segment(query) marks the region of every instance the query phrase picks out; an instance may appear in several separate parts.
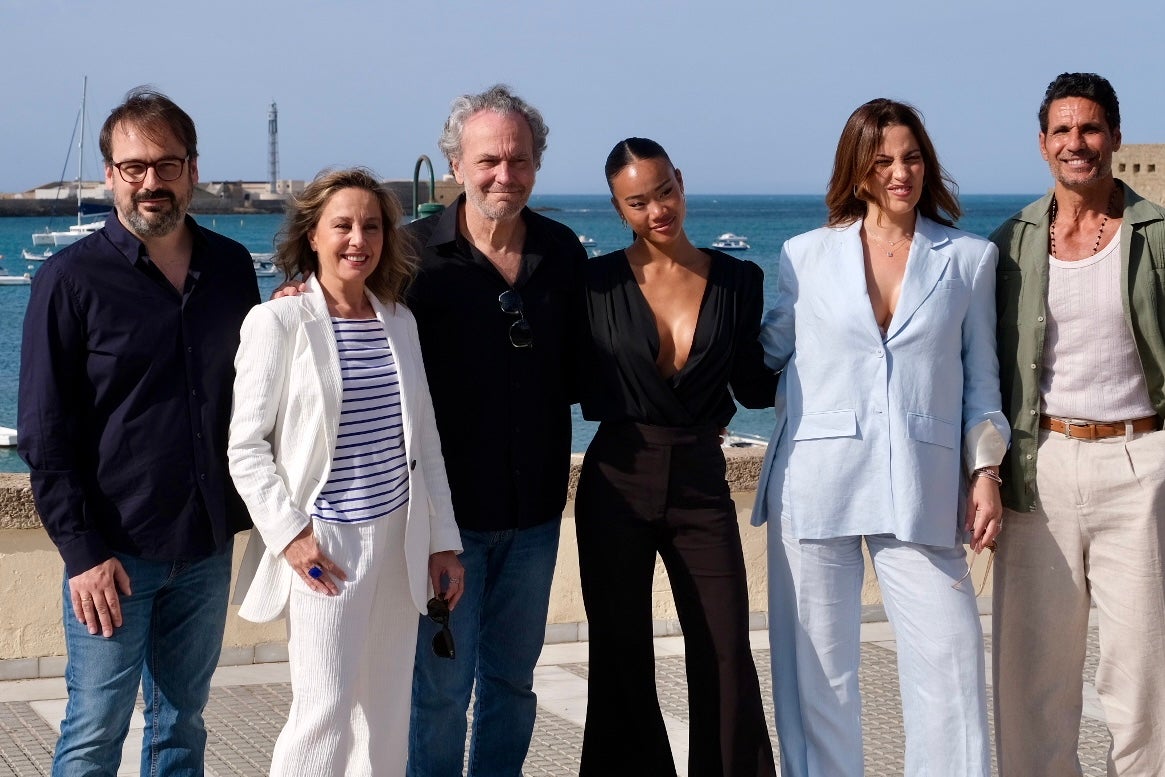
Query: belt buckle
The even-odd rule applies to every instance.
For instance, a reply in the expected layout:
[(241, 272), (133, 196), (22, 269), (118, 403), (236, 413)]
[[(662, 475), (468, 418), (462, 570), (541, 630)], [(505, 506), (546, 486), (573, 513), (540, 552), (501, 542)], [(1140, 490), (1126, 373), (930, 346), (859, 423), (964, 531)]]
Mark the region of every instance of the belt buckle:
[[(1095, 433), (1094, 424), (1086, 422), (1082, 422), (1064, 419), (1064, 436), (1068, 439), (1082, 439), (1095, 440)], [(1074, 437), (1071, 432), (1073, 427), (1078, 427), (1092, 431), (1092, 434), (1084, 434), (1078, 437)]]

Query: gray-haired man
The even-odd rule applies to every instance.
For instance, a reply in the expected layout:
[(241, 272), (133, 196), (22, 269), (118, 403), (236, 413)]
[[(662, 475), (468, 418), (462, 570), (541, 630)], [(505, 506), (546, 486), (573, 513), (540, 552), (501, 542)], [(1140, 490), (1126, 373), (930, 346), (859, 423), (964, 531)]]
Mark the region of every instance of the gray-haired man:
[(443, 777), (462, 774), (467, 708), (472, 691), (476, 696), (468, 775), (519, 776), (532, 735), (537, 703), (532, 689), (533, 671), (543, 643), (562, 512), (565, 504), (571, 439), (570, 316), (585, 251), (571, 229), (526, 208), (546, 144), (547, 129), (539, 112), (503, 86), (455, 99), (439, 143), (465, 193), (449, 210), (408, 226), (420, 249), (420, 269), (407, 300), (416, 317), (464, 552), (465, 592), (449, 622), (457, 644), (454, 661), (435, 656), (431, 642), (440, 627), (422, 618), (416, 655), (408, 774), (412, 777)]

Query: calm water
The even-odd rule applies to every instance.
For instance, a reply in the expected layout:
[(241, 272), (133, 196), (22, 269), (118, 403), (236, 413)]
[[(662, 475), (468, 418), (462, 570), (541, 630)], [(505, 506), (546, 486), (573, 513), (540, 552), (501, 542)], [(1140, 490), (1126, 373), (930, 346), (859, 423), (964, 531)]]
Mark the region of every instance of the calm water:
[[(697, 245), (708, 245), (722, 233), (731, 232), (748, 237), (751, 249), (738, 255), (758, 263), (765, 271), (765, 300), (772, 301), (775, 288), (774, 267), (783, 241), (794, 235), (822, 225), (826, 213), (820, 196), (723, 196), (689, 195), (686, 231)], [(592, 251), (605, 252), (627, 246), (630, 232), (619, 221), (606, 197), (593, 195), (533, 197), (530, 206), (543, 209), (550, 216), (597, 241)], [(0, 286), (0, 426), (15, 426), (21, 328), (29, 286)], [(253, 252), (271, 251), (273, 238), (282, 218), (276, 215), (239, 216), (222, 214), (198, 216), (200, 223), (240, 241)], [(1037, 195), (1008, 196), (968, 195), (961, 200), (966, 212), (960, 227), (984, 235)], [(21, 249), (32, 248), (30, 234), (47, 226), (44, 218), (0, 218), (0, 265), (13, 274), (36, 270), (21, 259)], [(732, 422), (732, 430), (767, 436), (772, 429), (772, 410), (741, 410)], [(594, 425), (583, 421), (575, 409), (574, 451), (583, 451), (594, 432)], [(13, 449), (0, 448), (0, 471), (27, 471)], [(276, 278), (260, 278), (260, 286), (265, 298), (278, 282)], [(55, 229), (64, 229), (71, 220), (63, 217), (52, 224)]]

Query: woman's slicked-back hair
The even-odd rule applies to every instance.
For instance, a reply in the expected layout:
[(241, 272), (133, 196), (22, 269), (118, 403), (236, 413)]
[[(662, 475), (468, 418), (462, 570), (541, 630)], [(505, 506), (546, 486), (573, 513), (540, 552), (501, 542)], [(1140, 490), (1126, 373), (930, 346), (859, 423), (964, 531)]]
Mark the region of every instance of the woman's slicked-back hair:
[(412, 243), (401, 229), (403, 214), (397, 198), (382, 185), (371, 170), (361, 167), (334, 170), (327, 169), (319, 173), (301, 194), (289, 200), (284, 222), (277, 236), (275, 262), (288, 280), (310, 273), (319, 275), (319, 257), (310, 245), (309, 234), (317, 226), (328, 203), (335, 194), (344, 189), (358, 189), (371, 193), (378, 203), (384, 229), (384, 243), (379, 262), (366, 281), (367, 288), (382, 302), (401, 302), (416, 272), (417, 260)]
[(908, 104), (879, 97), (866, 103), (852, 113), (841, 133), (826, 197), (829, 214), (827, 223), (831, 226), (844, 226), (864, 217), (867, 211), (868, 195), (864, 186), (874, 168), (874, 163), (886, 129), (892, 126), (904, 126), (910, 130), (919, 146), (925, 167), (922, 191), (918, 206), (918, 211), (931, 220), (950, 226), (963, 214), (958, 201), (956, 184), (942, 166), (917, 110)]
[(612, 182), (615, 176), (626, 167), (638, 161), (650, 159), (663, 159), (674, 169), (668, 154), (660, 144), (650, 139), (635, 137), (629, 137), (617, 143), (608, 156), (605, 165), (604, 170), (609, 189), (613, 190)]

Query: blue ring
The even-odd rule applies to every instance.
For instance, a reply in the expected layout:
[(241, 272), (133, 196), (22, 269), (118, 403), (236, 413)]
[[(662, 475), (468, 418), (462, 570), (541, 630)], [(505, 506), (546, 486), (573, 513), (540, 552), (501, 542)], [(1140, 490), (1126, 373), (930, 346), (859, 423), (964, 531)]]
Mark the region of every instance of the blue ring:
[(323, 570), (318, 566), (313, 565), (308, 571), (308, 575), (312, 578), (317, 580), (323, 576)]

